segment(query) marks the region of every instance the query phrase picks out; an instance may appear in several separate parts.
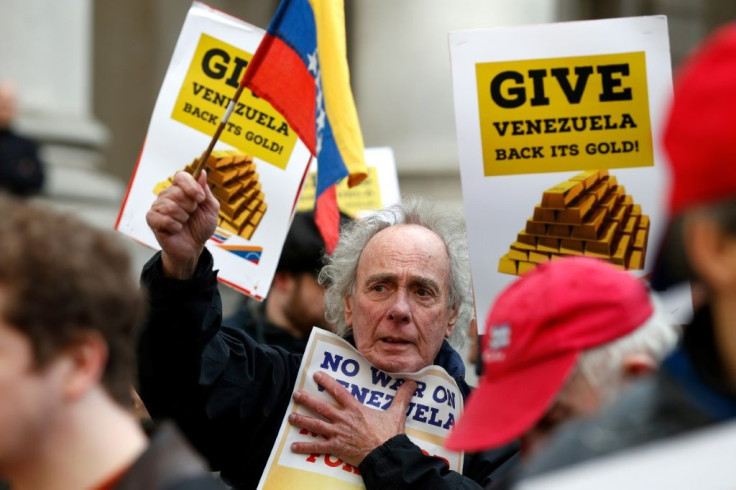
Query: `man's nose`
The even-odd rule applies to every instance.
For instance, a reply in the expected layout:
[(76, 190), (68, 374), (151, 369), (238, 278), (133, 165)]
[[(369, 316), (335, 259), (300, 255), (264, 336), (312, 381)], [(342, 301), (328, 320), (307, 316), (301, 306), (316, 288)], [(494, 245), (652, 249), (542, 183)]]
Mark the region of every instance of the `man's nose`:
[(390, 320), (402, 323), (408, 322), (410, 318), (410, 311), (407, 294), (403, 291), (399, 290), (396, 295), (388, 311), (388, 316)]

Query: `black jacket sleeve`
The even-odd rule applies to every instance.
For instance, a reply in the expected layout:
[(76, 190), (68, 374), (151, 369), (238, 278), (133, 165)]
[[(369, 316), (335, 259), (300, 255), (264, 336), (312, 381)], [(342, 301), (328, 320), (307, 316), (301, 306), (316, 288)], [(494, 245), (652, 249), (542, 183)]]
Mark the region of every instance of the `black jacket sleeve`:
[(17, 135), (13, 132), (8, 130), (0, 130), (0, 186), (14, 194), (24, 196), (40, 192), (43, 186), (45, 178), (45, 168), (39, 157), (37, 144), (31, 140)]
[(397, 435), (371, 452), (361, 463), (358, 468), (361, 473), (367, 489), (400, 490), (417, 488), (438, 489), (471, 489), (476, 490), (490, 486), (494, 480), (499, 479), (515, 464), (519, 448), (515, 445), (506, 446), (498, 450), (467, 455), (462, 475), (450, 469), (444, 461), (438, 458), (424, 455), (418, 447), (405, 435)]
[(224, 480), (240, 488), (255, 488), (269, 456), (288, 405), (301, 360), (301, 355), (290, 354), (283, 349), (260, 345), (241, 330), (222, 327), (221, 301), (211, 255), (205, 248), (192, 280), (183, 281), (164, 277), (159, 254), (143, 267), (142, 284), (147, 290), (149, 298), (149, 313), (139, 342), (138, 361), (141, 398), (154, 419), (171, 418), (176, 422), (199, 452), (206, 457), (214, 469), (220, 470)]

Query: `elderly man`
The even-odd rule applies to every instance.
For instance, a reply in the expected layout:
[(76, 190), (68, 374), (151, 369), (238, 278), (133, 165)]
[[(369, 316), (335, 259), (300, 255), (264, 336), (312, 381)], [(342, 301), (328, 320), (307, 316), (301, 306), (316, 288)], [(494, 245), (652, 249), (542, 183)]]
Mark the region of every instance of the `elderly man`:
[[(302, 357), (258, 344), (241, 331), (221, 326), (220, 301), (211, 257), (203, 245), (215, 228), (218, 205), (201, 176), (197, 183), (189, 174), (179, 172), (172, 186), (160, 194), (146, 217), (163, 249), (144, 269), (143, 281), (150, 291), (152, 313), (142, 339), (140, 354), (141, 395), (153, 417), (172, 416), (227, 481), (241, 488), (254, 488), (260, 477), (285, 414)], [(465, 396), (468, 392), (462, 360), (446, 341), (455, 330), (459, 313), (466, 317), (471, 303), (466, 246), (461, 221), (453, 216), (444, 216), (420, 203), (413, 203), (356, 223), (344, 230), (338, 248), (320, 276), (326, 291), (327, 320), (339, 326), (373, 365), (388, 372), (413, 371), (438, 363), (455, 378)], [(328, 452), (358, 467), (368, 488), (459, 488), (480, 488), (514, 448), (467, 458), (463, 476), (449, 470), (442, 460), (424, 455), (403, 433), (406, 408), (416, 386), (413, 382), (403, 383), (390, 409), (383, 413), (361, 405), (324, 372), (316, 380), (336, 399), (337, 404), (322, 404), (299, 390), (295, 400), (327, 416), (325, 421), (302, 417), (292, 418), (292, 423), (324, 435), (322, 442), (298, 444), (291, 449), (297, 453)]]
[(131, 388), (137, 327), (143, 317), (144, 300), (135, 281), (126, 251), (112, 233), (94, 229), (69, 216), (0, 196), (0, 319), (0, 477), (9, 481), (13, 489), (205, 489), (224, 488), (210, 476), (206, 466), (171, 425), (161, 428), (149, 443), (132, 411)]

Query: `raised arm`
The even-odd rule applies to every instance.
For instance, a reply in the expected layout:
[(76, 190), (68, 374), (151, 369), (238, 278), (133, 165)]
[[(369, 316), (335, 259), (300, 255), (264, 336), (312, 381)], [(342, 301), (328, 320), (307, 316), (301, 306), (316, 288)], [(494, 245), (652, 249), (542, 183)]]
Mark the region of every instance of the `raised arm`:
[(204, 245), (215, 229), (218, 205), (207, 187), (204, 174), (197, 183), (189, 174), (181, 172), (175, 176), (173, 185), (159, 195), (147, 215), (147, 220), (163, 250), (144, 266), (141, 281), (149, 296), (149, 313), (141, 335), (138, 350), (140, 395), (154, 419), (173, 419), (199, 451), (224, 478), (238, 488), (255, 488), (265, 465), (285, 412), (301, 358), (283, 350), (260, 345), (241, 330), (223, 327), (221, 303), (212, 256)]
[(179, 172), (174, 176), (174, 184), (161, 192), (146, 215), (146, 220), (162, 249), (162, 257), (163, 271), (166, 276), (181, 279), (191, 279), (206, 242), (216, 229), (219, 204), (206, 183), (206, 173), (202, 171), (197, 182), (188, 172)]

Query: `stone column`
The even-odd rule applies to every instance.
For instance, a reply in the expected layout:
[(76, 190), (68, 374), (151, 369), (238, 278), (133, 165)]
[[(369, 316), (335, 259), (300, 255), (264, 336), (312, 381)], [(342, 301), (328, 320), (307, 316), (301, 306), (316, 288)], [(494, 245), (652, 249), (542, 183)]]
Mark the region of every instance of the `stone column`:
[(67, 0), (60, 2), (53, 0), (0, 0), (0, 47), (0, 79), (11, 79), (18, 85), (19, 99), (19, 115), (14, 125), (19, 132), (35, 139), (42, 145), (42, 156), (47, 166), (47, 180), (42, 198), (56, 205), (76, 211), (96, 224), (111, 228), (124, 191), (123, 183), (101, 173), (101, 150), (108, 140), (108, 130), (92, 115), (92, 14), (93, 2), (89, 0)]

